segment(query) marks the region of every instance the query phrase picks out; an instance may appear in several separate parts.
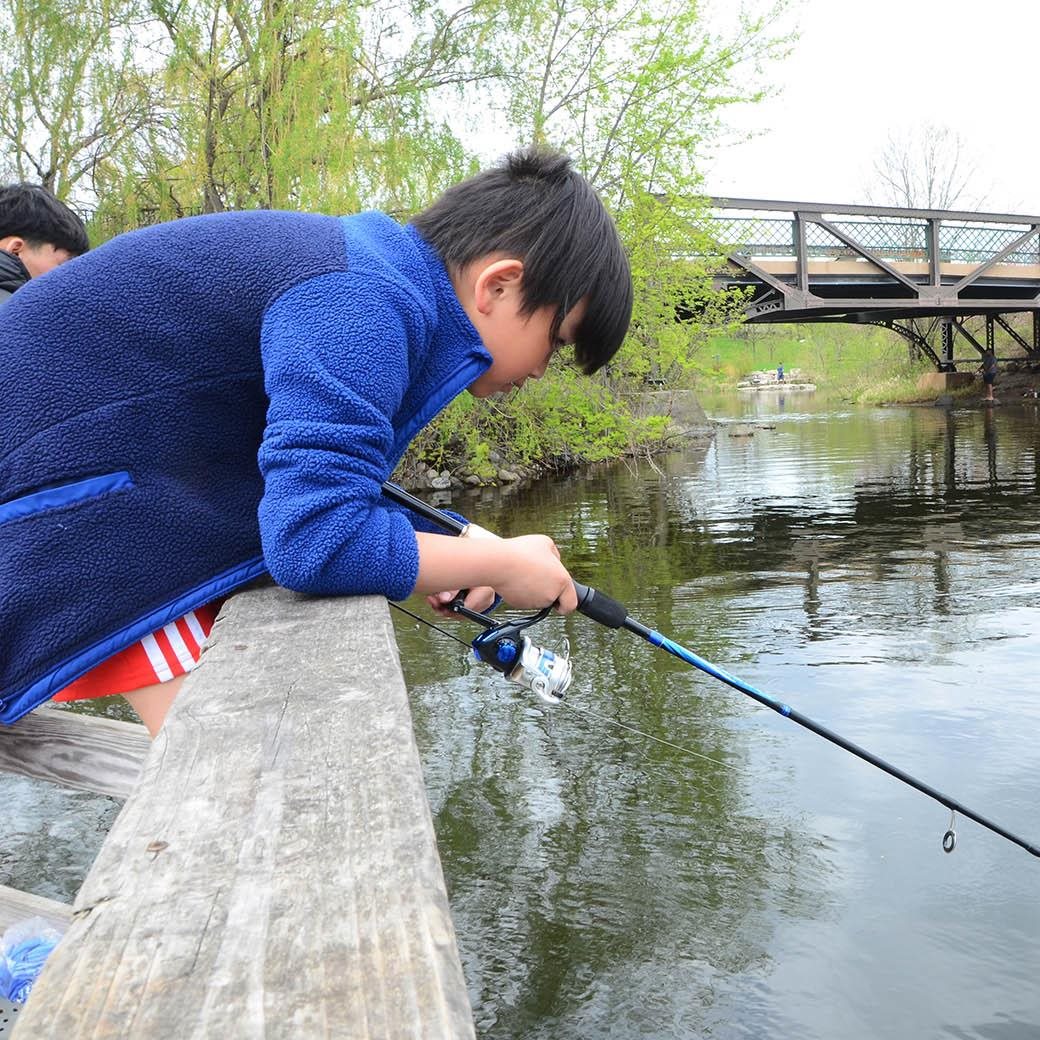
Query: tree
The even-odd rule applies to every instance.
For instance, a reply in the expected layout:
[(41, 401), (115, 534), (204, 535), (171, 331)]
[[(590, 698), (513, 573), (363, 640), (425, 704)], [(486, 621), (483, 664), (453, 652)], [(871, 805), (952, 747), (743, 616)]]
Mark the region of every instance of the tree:
[(7, 154), (2, 165), (18, 179), (37, 181), (63, 199), (68, 198), (120, 145), (148, 124), (152, 116), (152, 75), (140, 65), (131, 28), (135, 22), (134, 0), (4, 0), (0, 8), (0, 145)]
[(463, 7), (412, 0), (341, 5), (333, 0), (185, 0), (150, 0), (150, 13), (163, 35), (169, 116), (164, 135), (137, 139), (137, 151), (124, 157), (122, 169), (131, 182), (123, 187), (161, 217), (201, 210), (262, 207), (301, 208), (343, 212), (373, 206), (393, 211), (412, 211), (470, 167), (448, 118), (449, 107), (434, 100), (500, 74), (498, 60), (485, 42), (492, 33), (498, 3), (479, 0)]
[(923, 209), (978, 209), (984, 204), (984, 197), (978, 190), (978, 168), (968, 153), (964, 140), (948, 126), (924, 123), (912, 129), (892, 132), (873, 166), (874, 182), (868, 191), (869, 201), (874, 204)]
[[(626, 365), (638, 374), (687, 363), (704, 330), (726, 311), (710, 288), (710, 242), (702, 199), (698, 160), (706, 143), (717, 136), (727, 107), (762, 97), (761, 66), (785, 53), (790, 40), (774, 29), (786, 4), (774, 2), (754, 17), (742, 12), (728, 34), (713, 32), (702, 6), (694, 0), (666, 0), (661, 5), (640, 0), (547, 0), (531, 9), (512, 60), (510, 119), (521, 139), (556, 145), (571, 153), (613, 212), (631, 256), (636, 293), (633, 333), (640, 349), (626, 353)], [(703, 317), (700, 323), (678, 325), (675, 314), (695, 302)]]

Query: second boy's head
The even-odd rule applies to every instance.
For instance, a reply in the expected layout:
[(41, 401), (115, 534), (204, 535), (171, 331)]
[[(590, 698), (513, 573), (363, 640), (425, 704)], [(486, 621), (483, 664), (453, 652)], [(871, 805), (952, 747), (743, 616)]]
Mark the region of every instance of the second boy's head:
[(557, 347), (573, 342), (577, 362), (589, 374), (608, 363), (627, 333), (632, 308), (632, 284), (628, 262), (614, 223), (590, 184), (572, 168), (568, 157), (557, 153), (531, 150), (510, 155), (503, 163), (450, 188), (434, 204), (413, 219), (414, 226), (447, 266), (461, 304), (493, 357), (493, 365), (468, 389), (480, 397), (521, 384), (527, 377), (540, 378)]
[(87, 234), (82, 221), (76, 214), (41, 186), (21, 183), (0, 187), (0, 249), (17, 256), (25, 266), (31, 278), (41, 275), (69, 259), (84, 253), (89, 249)]

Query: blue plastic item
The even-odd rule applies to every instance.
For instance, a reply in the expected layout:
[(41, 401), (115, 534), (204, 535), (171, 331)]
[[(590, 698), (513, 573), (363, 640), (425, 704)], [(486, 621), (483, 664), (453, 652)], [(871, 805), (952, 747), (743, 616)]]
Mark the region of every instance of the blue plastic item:
[(0, 996), (16, 1003), (23, 1003), (27, 1000), (33, 984), (39, 975), (48, 956), (61, 938), (61, 933), (43, 918), (35, 917), (18, 923), (8, 928), (0, 939)]

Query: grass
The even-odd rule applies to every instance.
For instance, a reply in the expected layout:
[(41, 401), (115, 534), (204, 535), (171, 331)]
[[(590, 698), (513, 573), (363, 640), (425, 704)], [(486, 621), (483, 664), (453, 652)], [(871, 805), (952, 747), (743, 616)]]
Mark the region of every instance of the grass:
[(696, 359), (692, 373), (694, 386), (706, 389), (722, 389), (733, 386), (750, 372), (775, 370), (782, 361), (788, 380), (794, 376), (817, 385), (817, 392), (849, 402), (869, 404), (909, 402), (923, 399), (915, 385), (920, 375), (932, 369), (928, 362), (910, 362), (905, 342), (896, 335), (880, 328), (835, 324), (802, 325), (746, 326), (733, 335), (712, 337)]

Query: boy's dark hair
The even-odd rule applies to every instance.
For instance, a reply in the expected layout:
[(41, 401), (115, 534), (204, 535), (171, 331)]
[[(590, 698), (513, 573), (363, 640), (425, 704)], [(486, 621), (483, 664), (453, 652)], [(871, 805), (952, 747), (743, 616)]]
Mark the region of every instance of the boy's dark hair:
[(89, 251), (89, 241), (85, 227), (80, 217), (43, 187), (27, 183), (16, 183), (0, 187), (0, 239), (13, 235), (23, 238), (33, 246), (48, 244), (77, 256)]
[(510, 154), (501, 164), (453, 186), (411, 221), (425, 241), (437, 252), (449, 270), (457, 271), (478, 258), (499, 251), (524, 262), (521, 313), (529, 314), (549, 304), (558, 308), (550, 334), (554, 340), (566, 313), (585, 297), (588, 309), (576, 332), (575, 358), (588, 375), (609, 362), (621, 344), (630, 324), (633, 292), (629, 265), (614, 223), (591, 185), (572, 167), (570, 158), (563, 154), (534, 148)]

